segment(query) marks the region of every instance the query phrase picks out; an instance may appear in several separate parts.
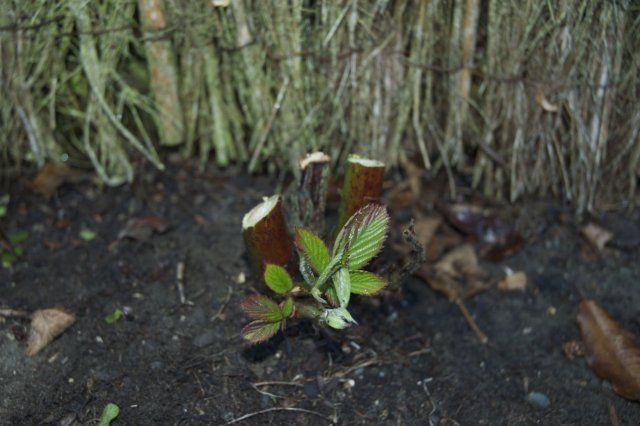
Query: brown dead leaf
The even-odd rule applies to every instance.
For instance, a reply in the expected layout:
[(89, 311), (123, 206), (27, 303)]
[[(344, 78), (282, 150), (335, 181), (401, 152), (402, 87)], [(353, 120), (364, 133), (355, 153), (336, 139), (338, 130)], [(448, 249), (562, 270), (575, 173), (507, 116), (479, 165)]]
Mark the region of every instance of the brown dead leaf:
[(399, 184), (395, 185), (390, 195), (391, 205), (395, 211), (408, 206), (414, 204), (420, 195), (421, 191), (421, 179), (424, 169), (407, 160), (401, 160), (401, 166), (405, 173), (406, 179)]
[(431, 241), (442, 221), (440, 217), (427, 217), (418, 219), (415, 223), (414, 229), (416, 237), (421, 244), (425, 247), (427, 247)]
[(50, 343), (55, 338), (75, 322), (75, 316), (61, 309), (53, 308), (55, 309), (48, 309), (38, 310), (33, 313), (31, 317), (31, 326), (28, 338), (26, 356), (32, 356), (36, 354)]
[(149, 239), (154, 232), (160, 234), (161, 234), (167, 231), (169, 227), (169, 223), (157, 215), (149, 214), (136, 218), (130, 219), (125, 226), (120, 232), (118, 236), (119, 239), (129, 238), (141, 241), (145, 241)]
[(622, 327), (603, 309), (593, 300), (583, 300), (580, 304), (577, 319), (585, 345), (586, 359), (589, 366), (600, 378), (607, 380), (611, 383), (615, 392), (628, 399), (640, 401), (640, 348), (635, 344), (633, 335)]
[(471, 328), (483, 344), (488, 343), (488, 338), (482, 331), (464, 304), (463, 299), (474, 295), (489, 288), (485, 283), (487, 275), (479, 265), (474, 249), (471, 245), (466, 244), (456, 248), (448, 253), (431, 268), (427, 265), (423, 266), (416, 274), (430, 285), (433, 290), (443, 293), (452, 302), (456, 304)]
[(527, 277), (525, 273), (521, 271), (508, 273), (503, 279), (498, 282), (497, 288), (504, 291), (512, 291), (516, 290), (523, 291), (526, 289), (527, 281)]
[(66, 183), (70, 183), (77, 182), (85, 177), (85, 174), (77, 170), (71, 168), (64, 164), (56, 163), (47, 163), (41, 168), (32, 182), (31, 186), (34, 192), (41, 194), (47, 199), (54, 195), (60, 186)]
[(600, 226), (593, 223), (589, 223), (589, 224), (582, 228), (581, 232), (586, 239), (595, 247), (600, 251), (602, 251), (607, 243), (613, 238), (613, 234)]
[(585, 355), (585, 347), (583, 342), (574, 340), (572, 340), (563, 344), (562, 349), (564, 354), (567, 359), (572, 360), (575, 358), (582, 357)]
[(463, 299), (471, 296), (488, 288), (485, 283), (487, 275), (483, 269), (479, 266), (476, 254), (472, 246), (468, 244), (465, 244), (456, 248), (449, 252), (432, 267), (427, 266), (423, 266), (417, 274), (430, 285), (433, 289), (446, 295), (450, 300)]
[(443, 203), (438, 203), (437, 206), (448, 222), (463, 233), (471, 236), (479, 243), (481, 256), (494, 261), (498, 261), (516, 252), (522, 247), (524, 240), (522, 236), (515, 228), (512, 224), (506, 222), (490, 211), (474, 205), (466, 204), (459, 204), (447, 205)]

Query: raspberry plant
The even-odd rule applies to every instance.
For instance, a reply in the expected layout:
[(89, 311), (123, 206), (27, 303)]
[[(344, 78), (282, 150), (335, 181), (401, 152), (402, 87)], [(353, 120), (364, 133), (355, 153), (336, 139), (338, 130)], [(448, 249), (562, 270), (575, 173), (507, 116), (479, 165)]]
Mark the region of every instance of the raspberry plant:
[(267, 264), (264, 273), (264, 280), (269, 289), (273, 291), (280, 302), (263, 295), (253, 295), (246, 298), (241, 302), (241, 308), (253, 321), (243, 328), (241, 333), (244, 339), (252, 343), (264, 342), (273, 336), (280, 330), (284, 330), (288, 321), (298, 318), (308, 318), (316, 320), (320, 325), (337, 329), (341, 329), (357, 323), (347, 309), (352, 294), (361, 295), (373, 295), (386, 285), (386, 281), (381, 277), (363, 269), (380, 251), (386, 238), (389, 222), (389, 215), (382, 205), (368, 204), (352, 215), (339, 232), (333, 244), (331, 251), (318, 235), (307, 229), (301, 227), (295, 228), (295, 243), (299, 258), (299, 269), (302, 280), (297, 283), (284, 267), (274, 264)]

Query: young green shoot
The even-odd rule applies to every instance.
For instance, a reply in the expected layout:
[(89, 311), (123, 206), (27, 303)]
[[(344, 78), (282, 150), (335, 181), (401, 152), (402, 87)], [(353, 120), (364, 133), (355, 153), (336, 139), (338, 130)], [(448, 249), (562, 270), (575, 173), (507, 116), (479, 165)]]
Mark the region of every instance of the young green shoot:
[(307, 228), (295, 228), (295, 244), (299, 257), (299, 267), (301, 282), (296, 282), (283, 266), (267, 264), (263, 275), (266, 285), (282, 301), (279, 303), (264, 295), (252, 295), (241, 301), (241, 307), (247, 316), (254, 320), (242, 330), (242, 337), (250, 343), (264, 342), (286, 327), (287, 320), (298, 318), (314, 319), (322, 326), (338, 329), (343, 329), (357, 323), (347, 308), (353, 294), (366, 296), (375, 294), (385, 286), (386, 282), (382, 277), (363, 269), (381, 250), (386, 237), (389, 224), (389, 216), (384, 206), (369, 203), (352, 215), (339, 232), (330, 250), (320, 237)]

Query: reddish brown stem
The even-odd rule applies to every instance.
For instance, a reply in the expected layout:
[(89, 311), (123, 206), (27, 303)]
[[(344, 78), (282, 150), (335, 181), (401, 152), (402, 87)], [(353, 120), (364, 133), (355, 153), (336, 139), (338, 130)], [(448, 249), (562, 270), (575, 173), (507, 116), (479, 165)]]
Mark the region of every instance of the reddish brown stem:
[(325, 218), (326, 202), (329, 184), (330, 170), (330, 157), (322, 152), (315, 152), (306, 156), (299, 164), (301, 177), (298, 182), (290, 187), (290, 191), (287, 198), (287, 209), (289, 224), (293, 227), (305, 227), (317, 234), (322, 235), (325, 223)]
[(267, 263), (277, 264), (286, 267), (290, 267), (293, 256), (293, 241), (287, 230), (282, 209), (282, 205), (279, 194), (266, 199), (245, 215), (243, 219), (243, 235), (249, 256), (251, 264), (255, 272), (261, 276)]
[(379, 201), (382, 192), (382, 188), (385, 166), (382, 162), (351, 155), (347, 160), (344, 183), (341, 194), (342, 198), (340, 206), (338, 222), (336, 228), (336, 234), (352, 215), (358, 210), (367, 204)]

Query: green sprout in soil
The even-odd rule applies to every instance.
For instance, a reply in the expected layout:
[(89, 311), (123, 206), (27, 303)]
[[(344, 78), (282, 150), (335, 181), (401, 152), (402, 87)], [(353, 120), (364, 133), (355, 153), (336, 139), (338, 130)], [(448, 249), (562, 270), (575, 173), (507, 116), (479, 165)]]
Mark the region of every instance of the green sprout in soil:
[(241, 334), (246, 340), (252, 343), (264, 342), (286, 327), (287, 321), (298, 318), (315, 319), (320, 325), (338, 329), (342, 329), (357, 323), (347, 309), (352, 294), (361, 295), (372, 295), (384, 287), (386, 282), (382, 277), (363, 269), (380, 251), (386, 236), (390, 218), (384, 206), (369, 203), (353, 214), (337, 235), (331, 251), (318, 235), (307, 229), (299, 227), (295, 229), (295, 243), (299, 256), (299, 269), (302, 282), (296, 282), (283, 266), (268, 263), (264, 271), (265, 284), (277, 295), (280, 303), (264, 295), (253, 295), (246, 298), (241, 302), (241, 308), (253, 321), (243, 328)]
[(116, 308), (113, 313), (110, 314), (105, 317), (105, 323), (106, 321), (109, 325), (110, 324), (114, 323), (121, 319), (123, 315), (122, 311), (118, 308)]
[(108, 403), (104, 408), (98, 423), (98, 426), (109, 426), (118, 416), (120, 412), (120, 408), (116, 404), (112, 403)]
[(8, 195), (4, 195), (0, 197), (0, 219), (6, 216), (7, 214), (8, 205), (10, 200), (10, 196)]
[(9, 245), (3, 249), (0, 245), (0, 261), (3, 268), (10, 268), (15, 261), (23, 254), (24, 250), (21, 245), (28, 237), (28, 231), (22, 230), (9, 235), (8, 238)]
[(85, 241), (91, 241), (95, 239), (97, 235), (96, 232), (89, 229), (82, 229), (79, 234), (80, 238)]

